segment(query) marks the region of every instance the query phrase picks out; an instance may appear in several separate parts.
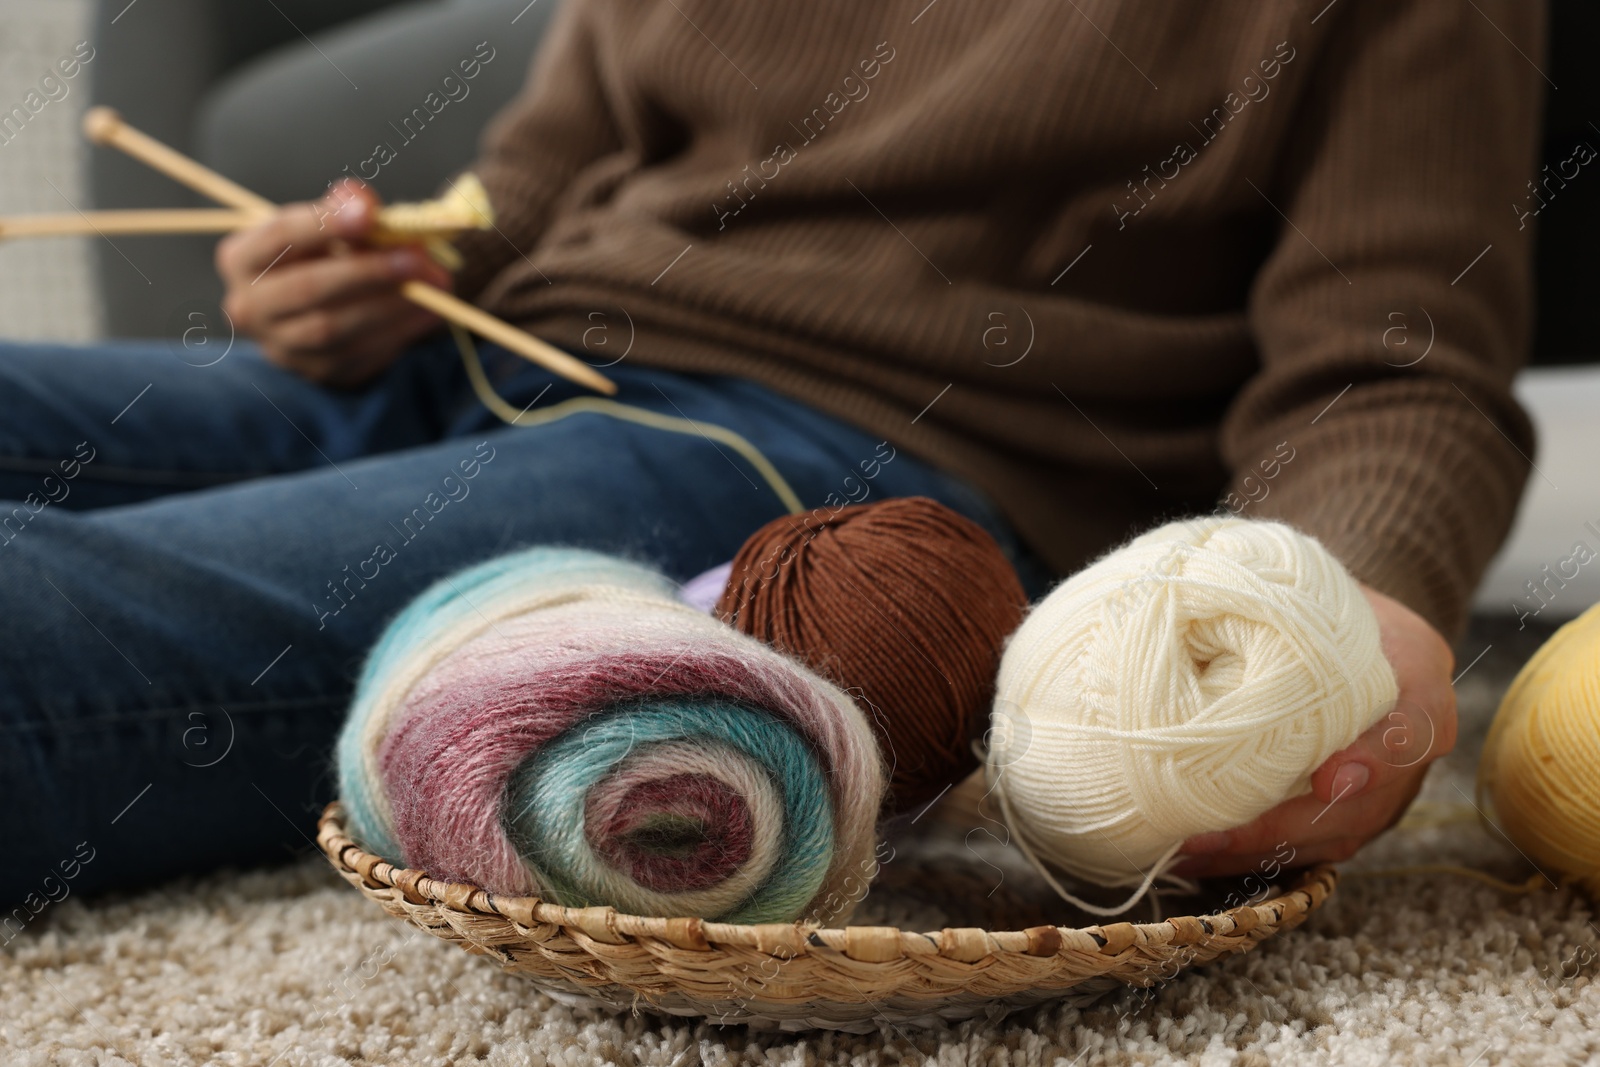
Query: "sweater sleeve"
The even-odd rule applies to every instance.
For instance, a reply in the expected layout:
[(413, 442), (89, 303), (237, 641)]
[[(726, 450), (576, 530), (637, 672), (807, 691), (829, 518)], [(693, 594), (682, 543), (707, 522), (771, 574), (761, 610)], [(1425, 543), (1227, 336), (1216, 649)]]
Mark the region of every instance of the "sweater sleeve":
[(563, 191), (583, 168), (620, 147), (619, 137), (598, 70), (590, 21), (590, 0), (563, 0), (538, 48), (524, 90), (487, 126), (478, 157), (470, 169), (482, 180), (495, 214), (495, 229), (465, 233), (454, 241), (465, 262), (455, 281), (455, 293), (465, 299), (474, 300), (507, 264), (524, 259), (539, 240)]
[(1225, 506), (1249, 517), (1281, 519), (1318, 538), (1363, 582), (1409, 605), (1451, 639), (1463, 628), (1472, 590), (1509, 529), (1534, 453), (1532, 425), (1509, 391), (1528, 353), (1532, 294), (1531, 219), (1522, 216), (1535, 166), (1543, 88), (1544, 4), (1535, 0), (1486, 0), (1465, 4), (1420, 0), (1345, 0), (1309, 78), (1280, 170), (1255, 178), (1259, 193), (1284, 219), (1278, 240), (1252, 285), (1248, 309), (1262, 368), (1235, 399), (1222, 425), (1221, 448), (1232, 477)]

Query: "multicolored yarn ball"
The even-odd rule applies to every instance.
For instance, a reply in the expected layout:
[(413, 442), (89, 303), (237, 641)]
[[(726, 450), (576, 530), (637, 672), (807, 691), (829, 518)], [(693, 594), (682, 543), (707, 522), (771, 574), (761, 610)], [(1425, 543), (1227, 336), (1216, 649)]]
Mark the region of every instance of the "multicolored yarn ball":
[(972, 747), (985, 725), (1003, 642), (1021, 620), (1027, 599), (1014, 570), (994, 540), (977, 524), (929, 498), (912, 497), (844, 508), (831, 515), (812, 513), (775, 519), (750, 537), (733, 560), (731, 576), (714, 612), (733, 626), (797, 657), (853, 694), (869, 715), (891, 767), (891, 809), (904, 810), (925, 804), (978, 766)]
[(1591, 894), (1600, 895), (1600, 735), (1600, 608), (1599, 604), (1560, 628), (1522, 668), (1504, 697), (1484, 745), (1478, 772), (1478, 790), (1506, 834), (1540, 868), (1575, 880)]
[(869, 725), (848, 696), (795, 661), (677, 600), (672, 582), (647, 567), (587, 551), (537, 547), (487, 562), (442, 580), (419, 597), (394, 621), (370, 654), (338, 746), (340, 784), (352, 835), (369, 850), (440, 879), (467, 881), (496, 893), (535, 896), (568, 906), (608, 905), (628, 913), (749, 923), (836, 920), (854, 900), (845, 887), (870, 872), (885, 778)]
[[(1001, 665), (987, 764), (989, 780), (1016, 841), (1042, 871), (1061, 870), (1091, 885), (1139, 887), (1129, 905), (1165, 870), (1187, 837), (1241, 826), (1288, 798), (1309, 791), (1311, 772), (1392, 710), (1399, 692), (1383, 651), (1376, 616), (1355, 580), (1318, 541), (1278, 522), (1205, 518), (1171, 523), (1144, 534), (1071, 577), (1037, 604), (1010, 642)], [(1077, 899), (1056, 888), (1087, 910), (1115, 914)]]

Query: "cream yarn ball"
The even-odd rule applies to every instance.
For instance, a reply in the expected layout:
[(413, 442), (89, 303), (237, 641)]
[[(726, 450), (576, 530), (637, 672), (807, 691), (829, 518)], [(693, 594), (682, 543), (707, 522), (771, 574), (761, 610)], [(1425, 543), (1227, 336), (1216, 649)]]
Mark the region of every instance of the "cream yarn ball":
[(1394, 708), (1398, 685), (1381, 648), (1376, 617), (1353, 577), (1319, 542), (1279, 522), (1210, 517), (1170, 523), (1138, 537), (1065, 581), (1035, 606), (1011, 639), (1001, 663), (986, 762), (987, 776), (1016, 841), (1040, 869), (1055, 868), (1095, 885), (1149, 887), (1190, 835), (1240, 826), (1288, 798), (1310, 791), (1310, 773)]

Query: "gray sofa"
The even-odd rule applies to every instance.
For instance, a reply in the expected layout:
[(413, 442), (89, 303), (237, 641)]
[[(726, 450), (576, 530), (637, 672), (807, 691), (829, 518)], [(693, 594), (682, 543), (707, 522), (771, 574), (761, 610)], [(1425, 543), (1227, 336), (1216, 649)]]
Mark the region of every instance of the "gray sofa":
[[(432, 196), (445, 177), (471, 161), (484, 123), (518, 91), (556, 0), (433, 0), (398, 4), (391, 0), (137, 0), (103, 0), (95, 16), (94, 102), (118, 108), (132, 124), (279, 202), (313, 198), (342, 173), (368, 172), (376, 189), (389, 200)], [(181, 328), (183, 310), (220, 301), (221, 289), (211, 266), (215, 237), (148, 237), (129, 238), (142, 274), (102, 241), (94, 253), (109, 335), (123, 337), (167, 336)], [(169, 180), (113, 151), (95, 151), (90, 158), (90, 198), (99, 207), (201, 207), (205, 202)], [(370, 165), (377, 143), (395, 148), (393, 161)], [(459, 69), (463, 60), (473, 64), (470, 80)]]

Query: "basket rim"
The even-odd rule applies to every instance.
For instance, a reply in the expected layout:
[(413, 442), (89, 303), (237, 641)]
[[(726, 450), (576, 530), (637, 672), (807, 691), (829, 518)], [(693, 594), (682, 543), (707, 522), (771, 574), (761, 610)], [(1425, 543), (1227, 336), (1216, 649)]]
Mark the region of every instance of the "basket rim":
[(713, 922), (694, 917), (635, 916), (607, 906), (570, 908), (531, 897), (498, 895), (469, 883), (436, 880), (419, 870), (399, 867), (365, 850), (345, 834), (342, 802), (329, 802), (318, 821), (317, 844), (336, 871), (374, 890), (393, 890), (412, 906), (432, 906), (468, 916), (506, 919), (521, 928), (574, 931), (597, 943), (619, 945), (643, 939), (660, 941), (682, 950), (744, 949), (788, 959), (817, 950), (840, 952), (862, 962), (884, 963), (907, 956), (932, 954), (972, 962), (998, 951), (1049, 957), (1065, 951), (1117, 956), (1133, 945), (1156, 946), (1198, 945), (1218, 937), (1254, 931), (1261, 938), (1281, 927), (1293, 927), (1317, 909), (1338, 884), (1338, 871), (1330, 863), (1309, 867), (1291, 887), (1261, 901), (1202, 916), (1172, 916), (1157, 922), (1120, 922), (1079, 927), (1041, 926), (993, 932), (975, 927), (922, 932), (875, 926), (826, 927), (814, 923), (760, 924), (750, 925)]

